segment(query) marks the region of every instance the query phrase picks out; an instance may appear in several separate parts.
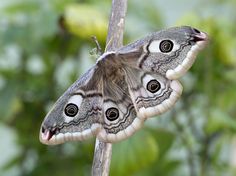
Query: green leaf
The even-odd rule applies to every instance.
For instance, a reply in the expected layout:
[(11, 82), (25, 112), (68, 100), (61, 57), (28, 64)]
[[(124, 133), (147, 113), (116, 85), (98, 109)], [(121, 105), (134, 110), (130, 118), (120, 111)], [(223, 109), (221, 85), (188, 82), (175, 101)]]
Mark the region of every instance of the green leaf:
[(212, 108), (211, 110), (210, 108), (210, 116), (209, 116), (207, 125), (205, 130), (206, 130), (207, 133), (212, 133), (221, 130), (229, 130), (236, 131), (236, 124), (235, 120), (230, 117), (226, 112), (219, 110), (221, 109), (216, 108)]
[(181, 161), (177, 160), (164, 159), (164, 160), (160, 161), (162, 162), (156, 163), (157, 166), (153, 166), (153, 169), (150, 169), (151, 173), (149, 175), (152, 173), (152, 175), (169, 176), (175, 175), (173, 174), (175, 173), (177, 168), (181, 165)]
[(38, 7), (40, 4), (41, 3), (33, 0), (25, 0), (23, 1), (14, 1), (14, 3), (10, 3), (9, 5), (4, 8), (3, 12), (4, 12), (9, 15), (16, 14), (14, 13), (19, 13), (27, 11), (28, 12), (32, 12), (32, 13), (37, 10), (38, 10)]
[(17, 85), (14, 85), (10, 84), (10, 86), (7, 86), (1, 90), (0, 97), (0, 107), (1, 120), (6, 120), (8, 118), (12, 117), (15, 113), (19, 112), (22, 107), (21, 101), (20, 100), (17, 94), (17, 90), (16, 89)]
[(91, 6), (78, 4), (72, 4), (74, 5), (69, 5), (65, 8), (64, 19), (65, 24), (68, 30), (73, 34), (82, 38), (88, 39), (90, 37), (95, 35), (98, 39), (99, 40), (105, 40), (107, 29), (107, 19), (103, 13), (95, 8)]
[(113, 156), (111, 164), (111, 175), (115, 176), (122, 175), (130, 175), (147, 167), (152, 163), (158, 158), (159, 150), (157, 149), (159, 149), (154, 137), (148, 132), (144, 130), (138, 131), (135, 135), (128, 139), (120, 143), (114, 144), (113, 151)]
[(159, 147), (159, 157), (160, 159), (165, 156), (165, 155), (168, 151), (172, 145), (174, 141), (175, 137), (175, 135), (171, 132), (164, 129), (158, 128), (156, 129), (148, 129), (151, 131), (157, 142)]
[[(233, 115), (233, 111), (235, 114), (236, 110), (235, 108), (236, 106), (236, 100), (235, 102), (236, 96), (236, 84), (231, 83), (231, 85), (229, 86), (227, 85), (224, 90), (223, 92), (222, 89), (216, 98), (216, 102), (219, 107), (222, 111), (229, 112), (231, 112)], [(228, 75), (232, 77), (230, 81), (228, 82), (233, 81), (233, 76), (234, 78), (236, 74), (235, 70), (233, 73), (232, 71), (232, 75)], [(227, 76), (227, 73), (226, 71), (225, 77)]]

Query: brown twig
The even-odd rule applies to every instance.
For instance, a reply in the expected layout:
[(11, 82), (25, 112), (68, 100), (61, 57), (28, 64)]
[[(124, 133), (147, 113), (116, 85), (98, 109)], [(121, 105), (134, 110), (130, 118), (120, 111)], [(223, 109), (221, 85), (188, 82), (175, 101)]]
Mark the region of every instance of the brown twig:
[[(106, 43), (106, 51), (113, 51), (119, 48), (123, 45), (123, 34), (124, 30), (125, 18), (127, 7), (127, 0), (112, 0), (112, 7), (109, 22), (108, 33)], [(102, 142), (97, 139), (96, 140), (95, 149), (93, 162), (92, 171), (92, 175), (95, 176), (108, 176), (109, 174), (110, 166), (112, 151), (112, 144), (110, 143), (106, 143)]]

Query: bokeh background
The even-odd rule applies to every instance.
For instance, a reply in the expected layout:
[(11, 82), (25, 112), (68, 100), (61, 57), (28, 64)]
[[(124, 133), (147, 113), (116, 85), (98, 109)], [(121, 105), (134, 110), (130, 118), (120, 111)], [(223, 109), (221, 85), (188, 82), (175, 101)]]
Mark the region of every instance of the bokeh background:
[[(96, 61), (95, 43), (91, 40), (91, 36), (95, 35), (104, 49), (111, 2), (107, 0), (1, 0), (0, 5), (0, 176), (82, 176), (90, 175), (95, 139), (81, 142), (71, 142), (56, 146), (45, 146), (39, 142), (38, 137), (41, 122), (50, 108), (57, 99), (70, 85)], [(236, 0), (146, 0), (129, 0), (124, 39), (126, 44), (150, 33), (165, 28), (178, 25), (190, 25), (208, 33), (211, 39), (208, 47), (200, 53), (193, 67), (181, 80), (184, 87), (183, 95), (174, 108), (169, 112), (147, 121), (145, 127), (128, 140), (113, 145), (113, 153), (111, 165), (111, 176), (157, 176), (205, 176), (212, 175), (227, 176), (236, 175), (236, 30)]]

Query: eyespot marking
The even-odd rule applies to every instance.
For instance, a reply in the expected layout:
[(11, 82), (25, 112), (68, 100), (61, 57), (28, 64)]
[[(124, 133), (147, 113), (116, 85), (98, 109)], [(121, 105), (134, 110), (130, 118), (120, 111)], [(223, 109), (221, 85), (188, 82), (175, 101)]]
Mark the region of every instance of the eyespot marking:
[(65, 114), (70, 117), (73, 117), (77, 115), (79, 108), (78, 110), (78, 106), (72, 103), (68, 103), (70, 104), (67, 104), (64, 110)]
[(147, 84), (146, 88), (149, 92), (154, 93), (155, 93), (160, 90), (161, 86), (161, 84), (159, 83), (160, 82), (155, 79), (150, 80)]
[(162, 53), (167, 53), (171, 51), (172, 51), (174, 44), (171, 40), (162, 40), (160, 43), (159, 48)]
[(167, 39), (163, 39), (161, 40), (155, 40), (151, 41), (149, 46), (148, 47), (148, 51), (151, 53), (161, 53), (170, 55), (172, 52), (177, 51), (180, 47), (180, 45), (173, 40)]
[(117, 108), (111, 107), (112, 108), (108, 108), (105, 113), (106, 117), (109, 121), (113, 121), (117, 119), (119, 116), (119, 110)]

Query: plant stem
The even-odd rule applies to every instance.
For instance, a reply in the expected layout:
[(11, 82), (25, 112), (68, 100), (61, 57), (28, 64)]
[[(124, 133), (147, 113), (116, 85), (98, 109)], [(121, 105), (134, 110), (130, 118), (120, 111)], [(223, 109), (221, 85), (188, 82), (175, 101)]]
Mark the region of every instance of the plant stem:
[[(106, 43), (106, 51), (113, 51), (119, 48), (123, 45), (123, 35), (124, 31), (125, 17), (127, 9), (127, 0), (112, 0), (112, 7), (109, 22), (108, 33)], [(110, 165), (112, 153), (112, 144), (110, 143), (106, 143), (102, 142), (97, 139), (96, 140), (93, 163), (92, 170), (92, 175), (95, 176), (107, 176), (109, 175)]]

